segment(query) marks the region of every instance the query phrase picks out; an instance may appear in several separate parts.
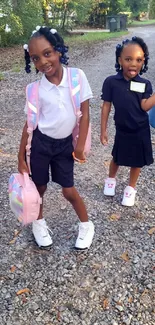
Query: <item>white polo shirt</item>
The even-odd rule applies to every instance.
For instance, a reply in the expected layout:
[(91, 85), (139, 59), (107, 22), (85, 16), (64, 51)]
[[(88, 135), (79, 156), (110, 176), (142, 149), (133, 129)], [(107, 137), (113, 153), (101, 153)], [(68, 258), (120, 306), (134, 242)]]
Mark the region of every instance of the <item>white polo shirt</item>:
[[(44, 74), (41, 80), (39, 87), (39, 101), (40, 111), (38, 125), (38, 129), (44, 134), (50, 137), (57, 139), (64, 138), (70, 135), (72, 132), (76, 123), (76, 117), (74, 113), (74, 109), (72, 104), (69, 86), (67, 73), (67, 69), (63, 67), (63, 76), (60, 84), (57, 86), (48, 81)], [(92, 92), (85, 74), (81, 69), (79, 69), (81, 74), (81, 89), (80, 91), (81, 103), (88, 99), (92, 98)], [(25, 105), (25, 113), (27, 113), (27, 108)]]

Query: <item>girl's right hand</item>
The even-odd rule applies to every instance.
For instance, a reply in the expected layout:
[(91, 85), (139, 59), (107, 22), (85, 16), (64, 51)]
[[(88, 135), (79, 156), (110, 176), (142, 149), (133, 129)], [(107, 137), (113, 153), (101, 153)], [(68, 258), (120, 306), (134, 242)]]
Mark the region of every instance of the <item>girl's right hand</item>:
[(108, 137), (107, 132), (103, 132), (105, 133), (101, 134), (100, 139), (101, 143), (106, 146), (107, 144), (108, 146)]
[(29, 174), (29, 170), (27, 165), (25, 161), (26, 160), (18, 160), (18, 169), (19, 173), (23, 174), (24, 172)]

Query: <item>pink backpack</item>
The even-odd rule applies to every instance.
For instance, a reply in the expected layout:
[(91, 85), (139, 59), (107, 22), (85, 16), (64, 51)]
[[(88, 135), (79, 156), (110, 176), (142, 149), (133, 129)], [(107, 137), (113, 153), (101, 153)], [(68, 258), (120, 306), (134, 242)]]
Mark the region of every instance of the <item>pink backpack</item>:
[(33, 181), (30, 179), (27, 173), (22, 174), (18, 173), (15, 173), (10, 176), (9, 183), (9, 196), (10, 206), (12, 211), (20, 222), (22, 222), (22, 225), (26, 225), (37, 219), (39, 214), (40, 209), (40, 205), (42, 202), (42, 200)]
[[(36, 128), (38, 124), (39, 112), (38, 97), (39, 99), (39, 82), (41, 81), (35, 81), (27, 86), (26, 91), (26, 95), (28, 111), (27, 113), (28, 135), (29, 133), (28, 142), (26, 148), (26, 155), (27, 163), (30, 171), (30, 162), (31, 144), (33, 133), (33, 132)], [(75, 68), (67, 68), (70, 92), (75, 115), (76, 115), (76, 125), (72, 133), (73, 137), (73, 145), (75, 149), (77, 142), (77, 141), (79, 134), (79, 125), (80, 119), (82, 115), (80, 108), (81, 103), (80, 98), (80, 90), (82, 86), (81, 83), (80, 73), (79, 69)], [(91, 148), (91, 125), (90, 123), (84, 151), (86, 155), (88, 155)]]

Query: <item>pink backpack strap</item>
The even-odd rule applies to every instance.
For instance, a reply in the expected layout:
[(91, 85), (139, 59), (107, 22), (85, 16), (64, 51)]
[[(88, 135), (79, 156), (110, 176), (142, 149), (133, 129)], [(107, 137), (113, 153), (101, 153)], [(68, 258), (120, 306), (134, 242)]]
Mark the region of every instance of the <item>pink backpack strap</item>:
[(31, 148), (31, 144), (33, 133), (33, 132), (36, 128), (38, 124), (39, 114), (39, 81), (35, 81), (27, 86), (26, 89), (26, 101), (28, 110), (27, 113), (27, 123), (28, 127), (27, 131), (29, 135), (27, 144), (26, 149), (26, 159), (30, 173), (31, 173), (30, 166), (30, 160)]
[(28, 110), (27, 115), (27, 120), (28, 128), (33, 131), (34, 130), (35, 130), (38, 124), (39, 112), (39, 99), (38, 101), (39, 95), (39, 81), (36, 81), (30, 84), (26, 87), (26, 97)]
[[(69, 85), (72, 103), (74, 108), (74, 111), (77, 118), (76, 125), (72, 132), (73, 140), (73, 144), (74, 148), (76, 147), (78, 138), (79, 136), (79, 124), (82, 113), (80, 109), (81, 105), (80, 91), (82, 86), (81, 83), (81, 77), (80, 72), (78, 68), (67, 68), (68, 74)], [(89, 124), (88, 133), (86, 140), (84, 151), (87, 156), (91, 148), (91, 124)]]
[(72, 102), (74, 108), (74, 112), (78, 119), (80, 118), (82, 114), (80, 110), (81, 101), (80, 100), (80, 95), (81, 83), (81, 79), (80, 72), (78, 68), (67, 68), (69, 84), (70, 91)]

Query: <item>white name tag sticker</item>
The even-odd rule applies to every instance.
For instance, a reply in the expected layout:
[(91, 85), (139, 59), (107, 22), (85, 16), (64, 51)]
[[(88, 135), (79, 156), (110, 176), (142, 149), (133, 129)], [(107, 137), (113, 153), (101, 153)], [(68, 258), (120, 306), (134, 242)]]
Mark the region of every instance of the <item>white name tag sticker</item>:
[(132, 81), (130, 83), (130, 90), (133, 91), (137, 92), (144, 93), (145, 91), (146, 84), (145, 83), (141, 83)]

